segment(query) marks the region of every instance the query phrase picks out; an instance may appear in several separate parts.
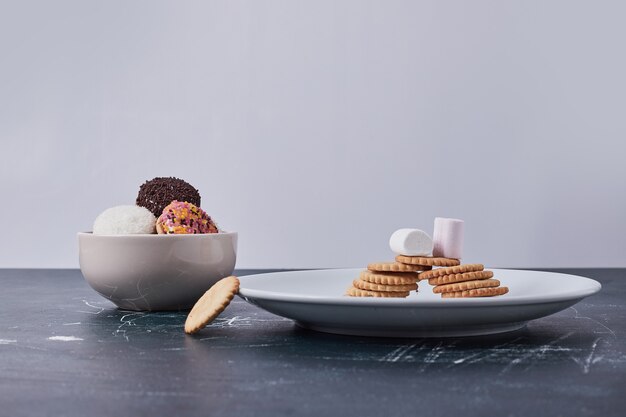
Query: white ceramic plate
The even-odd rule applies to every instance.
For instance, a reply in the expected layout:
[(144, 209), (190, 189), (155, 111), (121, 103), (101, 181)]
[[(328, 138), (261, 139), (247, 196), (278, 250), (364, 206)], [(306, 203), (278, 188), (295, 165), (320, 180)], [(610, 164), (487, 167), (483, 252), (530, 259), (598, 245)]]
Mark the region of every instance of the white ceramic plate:
[(323, 332), (352, 335), (394, 337), (437, 337), (482, 335), (516, 330), (522, 328), (528, 321), (546, 316), (562, 310), (599, 291), (602, 285), (594, 280), (578, 276), (549, 272), (494, 269), (494, 277), (510, 289), (508, 294), (496, 297), (455, 299), (443, 299), (437, 294), (433, 294), (431, 285), (423, 281), (419, 283), (419, 292), (402, 299), (362, 298), (343, 296), (345, 292), (362, 269), (335, 269), (268, 273), (241, 277), (240, 296), (247, 301), (272, 313), (294, 320), (299, 326)]

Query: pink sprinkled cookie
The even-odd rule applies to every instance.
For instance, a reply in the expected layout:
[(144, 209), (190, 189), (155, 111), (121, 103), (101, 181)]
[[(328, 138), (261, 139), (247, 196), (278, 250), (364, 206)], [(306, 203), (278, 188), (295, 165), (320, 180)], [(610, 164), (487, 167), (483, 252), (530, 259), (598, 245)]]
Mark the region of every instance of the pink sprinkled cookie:
[(181, 202), (174, 200), (164, 208), (162, 213), (158, 218), (156, 222), (156, 229), (159, 234), (195, 234), (218, 233), (218, 229), (208, 214), (200, 208), (189, 202)]

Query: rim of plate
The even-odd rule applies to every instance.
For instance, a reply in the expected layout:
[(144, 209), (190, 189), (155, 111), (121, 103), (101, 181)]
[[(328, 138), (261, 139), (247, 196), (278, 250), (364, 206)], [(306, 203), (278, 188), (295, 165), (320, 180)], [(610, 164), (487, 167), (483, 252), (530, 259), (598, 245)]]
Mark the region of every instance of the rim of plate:
[(599, 282), (593, 279), (576, 275), (546, 271), (488, 268), (493, 271), (510, 271), (530, 273), (543, 273), (564, 276), (578, 280), (582, 284), (578, 289), (567, 290), (557, 294), (547, 295), (528, 295), (493, 297), (461, 298), (452, 298), (428, 300), (424, 300), (413, 298), (379, 298), (369, 297), (325, 296), (306, 295), (245, 288), (245, 282), (251, 279), (255, 280), (267, 275), (287, 275), (297, 273), (311, 273), (327, 271), (359, 271), (363, 268), (340, 268), (336, 269), (322, 269), (273, 272), (249, 275), (239, 277), (240, 283), (239, 296), (244, 297), (257, 298), (275, 301), (298, 302), (313, 304), (353, 305), (403, 307), (410, 306), (435, 306), (439, 307), (446, 306), (493, 306), (539, 304), (580, 299), (590, 296), (600, 291), (602, 286)]

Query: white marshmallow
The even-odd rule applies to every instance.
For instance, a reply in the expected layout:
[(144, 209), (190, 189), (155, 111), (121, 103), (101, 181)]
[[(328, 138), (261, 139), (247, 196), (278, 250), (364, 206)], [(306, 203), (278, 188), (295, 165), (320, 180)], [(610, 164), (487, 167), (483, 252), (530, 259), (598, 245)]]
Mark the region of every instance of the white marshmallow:
[(433, 256), (460, 259), (462, 259), (464, 231), (464, 220), (445, 218), (436, 217), (434, 223), (433, 246)]
[(418, 229), (399, 229), (392, 234), (389, 241), (390, 248), (395, 254), (407, 256), (430, 256), (433, 248), (433, 241), (429, 235), (423, 231)]

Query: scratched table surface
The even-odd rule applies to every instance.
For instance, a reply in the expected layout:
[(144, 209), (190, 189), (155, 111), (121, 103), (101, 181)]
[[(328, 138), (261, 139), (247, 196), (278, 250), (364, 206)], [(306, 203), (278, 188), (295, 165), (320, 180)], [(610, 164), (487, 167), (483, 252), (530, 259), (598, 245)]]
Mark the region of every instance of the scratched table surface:
[[(78, 270), (0, 270), (0, 415), (4, 416), (197, 415), (247, 416), (306, 415), (374, 416), (408, 414), (470, 416), (500, 415), (517, 416), (626, 416), (626, 269), (589, 269), (564, 271), (598, 279), (603, 285), (603, 291), (560, 313), (532, 322), (521, 331), (485, 337), (433, 339), (392, 339), (339, 336), (300, 329), (290, 321), (267, 313), (237, 298), (215, 322), (194, 337), (183, 334), (184, 312), (146, 313), (120, 311), (88, 287)], [(256, 271), (238, 271), (241, 276)]]

